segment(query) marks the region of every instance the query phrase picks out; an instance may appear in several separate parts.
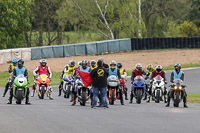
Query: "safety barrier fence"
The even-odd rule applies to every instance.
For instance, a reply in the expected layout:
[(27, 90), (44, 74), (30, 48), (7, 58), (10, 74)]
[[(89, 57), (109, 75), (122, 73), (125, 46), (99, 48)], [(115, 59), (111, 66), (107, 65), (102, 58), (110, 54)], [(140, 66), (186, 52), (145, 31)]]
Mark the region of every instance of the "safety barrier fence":
[(10, 61), (14, 58), (24, 58), (24, 60), (33, 60), (45, 58), (70, 57), (69, 56), (90, 55), (109, 53), (116, 52), (125, 51), (138, 50), (159, 49), (164, 49), (179, 48), (177, 49), (186, 48), (200, 48), (200, 37), (192, 37), (188, 38), (182, 37), (178, 37), (180, 38), (130, 38), (124, 39), (110, 40), (94, 42), (77, 44), (73, 44), (59, 45), (53, 46), (39, 47), (15, 49), (0, 50), (0, 64), (6, 63)]

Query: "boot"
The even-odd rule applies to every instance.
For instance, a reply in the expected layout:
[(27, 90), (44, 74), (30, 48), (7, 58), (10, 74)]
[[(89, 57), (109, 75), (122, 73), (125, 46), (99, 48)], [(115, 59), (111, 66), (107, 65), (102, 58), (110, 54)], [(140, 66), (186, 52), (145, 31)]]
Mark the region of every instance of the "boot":
[(127, 91), (125, 91), (125, 100), (128, 100), (127, 93)]
[(168, 95), (167, 105), (164, 107), (169, 107), (170, 105), (170, 97)]
[(70, 102), (73, 102), (74, 97), (72, 93), (71, 95), (71, 99)]
[(91, 96), (91, 107), (93, 104), (93, 98)]
[(49, 99), (52, 100), (53, 100), (52, 94), (51, 94), (53, 91), (51, 87), (49, 89), (49, 93), (48, 91), (49, 95)]
[(29, 94), (30, 92), (28, 87), (27, 90), (27, 91), (25, 104), (30, 105), (31, 103), (29, 101)]
[(73, 101), (72, 105), (73, 107), (76, 103), (76, 100), (77, 96), (74, 96), (74, 103)]
[(123, 104), (124, 106), (124, 101), (122, 96), (120, 100), (122, 106)]
[(6, 103), (8, 104), (12, 104), (12, 96), (10, 96), (8, 100), (10, 100)]
[(5, 87), (4, 93), (3, 93), (2, 97), (6, 97), (5, 96), (7, 92), (9, 87), (9, 83), (7, 83)]
[(184, 108), (188, 108), (188, 107), (184, 101)]
[(150, 97), (149, 95), (147, 102), (148, 104), (150, 101)]
[(61, 96), (61, 90), (62, 92), (61, 85), (59, 85), (59, 86), (59, 95), (57, 96)]
[(187, 104), (186, 106), (187, 99), (186, 101), (186, 97), (185, 95), (183, 99), (184, 107), (184, 108), (188, 108)]
[(143, 100), (147, 100), (147, 94), (145, 92), (145, 96)]
[(132, 103), (133, 99), (132, 93), (130, 96), (130, 102), (128, 103)]

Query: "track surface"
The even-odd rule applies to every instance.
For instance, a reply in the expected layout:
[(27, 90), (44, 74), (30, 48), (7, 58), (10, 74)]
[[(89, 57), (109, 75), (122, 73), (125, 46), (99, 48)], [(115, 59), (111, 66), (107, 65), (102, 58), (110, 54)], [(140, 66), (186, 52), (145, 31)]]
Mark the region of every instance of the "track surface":
[[(176, 133), (198, 133), (200, 130), (199, 122), (200, 124), (200, 105), (196, 104), (188, 103), (189, 108), (182, 108), (182, 102), (180, 108), (176, 108), (172, 107), (166, 108), (164, 103), (157, 104), (153, 102), (147, 104), (144, 100), (140, 105), (134, 103), (130, 104), (126, 100), (124, 106), (120, 105), (119, 101), (116, 101), (115, 105), (110, 107), (109, 109), (100, 108), (94, 109), (90, 109), (90, 102), (84, 107), (80, 106), (79, 103), (74, 107), (71, 106), (69, 99), (65, 99), (57, 96), (58, 92), (58, 88), (54, 86), (54, 100), (48, 100), (46, 97), (45, 100), (40, 100), (36, 95), (34, 98), (30, 98), (32, 105), (16, 105), (14, 99), (12, 105), (7, 105), (8, 93), (5, 98), (0, 97), (0, 133), (26, 133), (24, 132), (33, 133), (120, 133), (124, 132), (137, 133), (139, 132), (144, 133), (171, 133), (169, 132)], [(185, 71), (185, 82), (188, 86), (187, 92), (200, 93), (198, 86), (199, 80), (200, 69), (193, 70), (189, 70)], [(2, 88), (0, 92), (2, 95)], [(130, 83), (129, 86), (129, 91), (130, 89)]]

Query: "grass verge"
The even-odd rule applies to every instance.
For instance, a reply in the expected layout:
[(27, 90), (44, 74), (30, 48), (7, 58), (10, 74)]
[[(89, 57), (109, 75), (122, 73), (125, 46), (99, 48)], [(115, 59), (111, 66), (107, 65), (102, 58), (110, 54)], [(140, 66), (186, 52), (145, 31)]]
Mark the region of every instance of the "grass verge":
[(187, 101), (191, 103), (200, 103), (200, 93), (188, 93), (187, 96)]

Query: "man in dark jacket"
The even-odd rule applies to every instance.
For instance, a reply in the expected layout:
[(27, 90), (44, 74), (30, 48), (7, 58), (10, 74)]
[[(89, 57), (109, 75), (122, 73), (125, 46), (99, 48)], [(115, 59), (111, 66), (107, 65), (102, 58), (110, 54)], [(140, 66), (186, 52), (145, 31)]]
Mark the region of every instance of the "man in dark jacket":
[(90, 77), (94, 80), (92, 81), (93, 91), (93, 101), (92, 108), (96, 109), (97, 100), (98, 94), (99, 96), (99, 90), (102, 98), (102, 99), (104, 107), (104, 108), (108, 108), (107, 101), (107, 96), (106, 98), (107, 90), (107, 81), (108, 73), (107, 68), (106, 70), (103, 66), (103, 64), (102, 60), (98, 60), (97, 64), (98, 66), (97, 68), (93, 69), (91, 73), (90, 72)]

